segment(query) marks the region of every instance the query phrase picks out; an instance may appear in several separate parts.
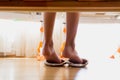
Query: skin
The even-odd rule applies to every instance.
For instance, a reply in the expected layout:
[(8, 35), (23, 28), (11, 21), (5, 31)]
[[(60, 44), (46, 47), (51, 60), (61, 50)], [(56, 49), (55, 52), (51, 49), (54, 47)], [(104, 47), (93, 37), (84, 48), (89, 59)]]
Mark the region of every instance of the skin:
[[(67, 19), (66, 23), (67, 21), (67, 27), (66, 42), (65, 47), (62, 54), (64, 56), (62, 57), (68, 58), (73, 62), (78, 63), (82, 63), (82, 60), (78, 55), (77, 51), (75, 49), (75, 39), (78, 26), (79, 18), (79, 13), (77, 12), (69, 12), (65, 14), (67, 14), (66, 21)], [(43, 49), (42, 53), (47, 61), (51, 62), (60, 63), (61, 63), (61, 60), (56, 53), (53, 46), (53, 41), (52, 37), (54, 25), (56, 13), (54, 12), (45, 12), (44, 15), (44, 36)]]

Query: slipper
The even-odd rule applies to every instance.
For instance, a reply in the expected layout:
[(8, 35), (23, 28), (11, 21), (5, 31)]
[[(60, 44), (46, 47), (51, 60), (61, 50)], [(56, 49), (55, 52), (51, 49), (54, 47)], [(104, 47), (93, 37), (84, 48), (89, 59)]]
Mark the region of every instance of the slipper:
[(65, 65), (63, 64), (67, 64), (66, 63), (63, 59), (61, 63), (57, 63), (46, 60), (44, 63), (45, 65), (53, 67), (60, 67)]
[(76, 63), (69, 60), (68, 61), (69, 66), (71, 67), (82, 68), (86, 67), (86, 66), (88, 63), (89, 62), (85, 59), (81, 59), (84, 61), (81, 63)]

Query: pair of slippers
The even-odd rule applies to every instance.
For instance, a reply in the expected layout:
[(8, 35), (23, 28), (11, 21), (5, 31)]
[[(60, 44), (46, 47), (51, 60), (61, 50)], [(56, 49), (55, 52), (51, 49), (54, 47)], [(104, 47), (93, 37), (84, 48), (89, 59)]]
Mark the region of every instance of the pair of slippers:
[(51, 62), (46, 60), (45, 63), (45, 65), (53, 67), (60, 67), (65, 65), (66, 64), (67, 64), (71, 67), (76, 67), (80, 68), (85, 67), (88, 63), (89, 62), (85, 59), (81, 59), (83, 60), (82, 63), (76, 63), (70, 60), (64, 61), (66, 60), (62, 60), (62, 62), (61, 63), (57, 63)]

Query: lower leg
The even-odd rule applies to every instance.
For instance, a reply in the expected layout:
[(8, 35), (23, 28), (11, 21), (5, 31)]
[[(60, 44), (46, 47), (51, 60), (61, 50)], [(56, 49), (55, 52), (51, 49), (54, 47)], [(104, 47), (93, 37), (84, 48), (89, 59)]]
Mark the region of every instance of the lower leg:
[(56, 13), (54, 12), (45, 12), (44, 15), (44, 38), (43, 47), (42, 54), (44, 55), (45, 59), (51, 62), (54, 62), (59, 63), (60, 61), (60, 60), (55, 52), (54, 48), (53, 47), (53, 42), (52, 37), (54, 25)]
[(66, 42), (65, 47), (63, 52), (63, 56), (70, 59), (71, 60), (78, 63), (82, 62), (82, 61), (78, 55), (76, 50), (75, 49), (75, 39), (78, 25), (79, 19), (79, 13), (77, 12), (69, 12), (71, 13), (67, 13), (67, 31)]

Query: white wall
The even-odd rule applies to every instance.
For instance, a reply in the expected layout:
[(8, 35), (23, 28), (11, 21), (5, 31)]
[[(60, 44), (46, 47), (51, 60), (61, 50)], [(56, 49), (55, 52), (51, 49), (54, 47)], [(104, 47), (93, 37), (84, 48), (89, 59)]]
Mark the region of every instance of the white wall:
[[(117, 54), (116, 50), (120, 44), (120, 24), (116, 23), (102, 23), (96, 24), (88, 23), (90, 24), (84, 23), (79, 23), (78, 32), (77, 31), (76, 42), (76, 48), (80, 56), (89, 58), (90, 57), (99, 58), (97, 57), (107, 58), (112, 54)], [(41, 39), (39, 30), (40, 26), (40, 23), (38, 22), (26, 22), (22, 21), (6, 20), (0, 20), (0, 51), (3, 52), (7, 52), (12, 51), (16, 53), (19, 57), (19, 55), (32, 56), (38, 53), (36, 51), (38, 44), (40, 40)], [(61, 44), (62, 43), (64, 38), (63, 34), (62, 29), (64, 26), (62, 23), (63, 20), (57, 19), (55, 24), (54, 33), (54, 46), (57, 53), (59, 53), (59, 51)]]

